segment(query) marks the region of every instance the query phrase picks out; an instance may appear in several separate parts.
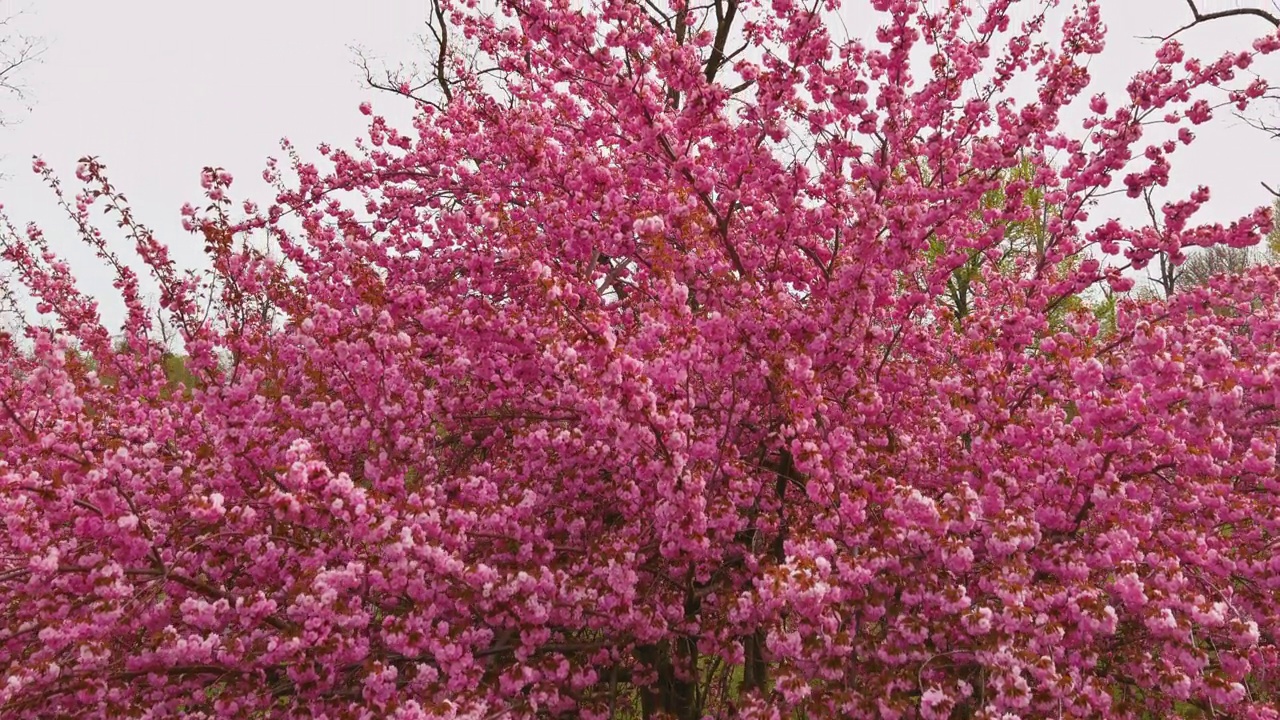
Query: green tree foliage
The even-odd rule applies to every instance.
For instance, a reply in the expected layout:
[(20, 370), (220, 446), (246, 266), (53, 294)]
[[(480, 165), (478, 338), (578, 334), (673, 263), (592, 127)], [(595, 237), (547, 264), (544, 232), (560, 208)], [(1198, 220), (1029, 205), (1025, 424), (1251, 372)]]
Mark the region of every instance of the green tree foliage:
[[(974, 214), (974, 219), (981, 222), (986, 211), (1000, 211), (1012, 204), (1019, 205), (1025, 209), (1020, 220), (1008, 220), (1003, 212), (995, 222), (981, 223), (985, 229), (998, 229), (1003, 240), (990, 249), (970, 251), (967, 261), (952, 271), (946, 281), (945, 305), (956, 322), (961, 323), (974, 309), (984, 277), (990, 274), (1009, 276), (1019, 273), (1037, 271), (1043, 273), (1050, 239), (1048, 228), (1050, 219), (1061, 215), (1062, 206), (1046, 201), (1044, 187), (1036, 179), (1038, 166), (1031, 158), (1024, 158), (1020, 164), (1002, 174), (1000, 187), (984, 193), (980, 208)], [(1057, 327), (1070, 312), (1083, 307), (1083, 299), (1074, 295), (1066, 298), (1051, 310), (1050, 324)], [(950, 251), (948, 240), (935, 234), (931, 239), (928, 254), (935, 263)], [(1049, 274), (1055, 276), (1071, 272), (1080, 262), (1075, 255), (1055, 263)]]

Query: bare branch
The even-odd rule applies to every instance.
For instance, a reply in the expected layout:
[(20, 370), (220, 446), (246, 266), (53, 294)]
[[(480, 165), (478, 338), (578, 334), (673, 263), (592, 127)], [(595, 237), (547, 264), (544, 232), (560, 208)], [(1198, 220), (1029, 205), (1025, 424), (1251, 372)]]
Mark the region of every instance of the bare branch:
[[(453, 88), (457, 83), (456, 78), (450, 78), (449, 61), (455, 54), (449, 33), (448, 22), (442, 0), (432, 0), (432, 7), (425, 23), (428, 35), (423, 38), (423, 46), (432, 56), (426, 78), (421, 80), (417, 64), (407, 67), (402, 64), (393, 70), (384, 67), (381, 78), (376, 77), (368, 57), (362, 48), (356, 47), (351, 48), (355, 58), (354, 63), (363, 73), (366, 84), (371, 88), (396, 94), (440, 110), (453, 100)], [(421, 93), (428, 88), (437, 88), (444, 101), (432, 100)], [(481, 70), (476, 74), (485, 74)]]
[(1250, 7), (1232, 8), (1207, 12), (1202, 12), (1194, 0), (1185, 0), (1192, 13), (1193, 21), (1164, 36), (1148, 36), (1148, 39), (1168, 40), (1189, 29), (1210, 21), (1227, 18), (1249, 16), (1261, 18), (1275, 27), (1280, 27), (1280, 15), (1263, 9)]
[[(1264, 121), (1248, 117), (1240, 113), (1233, 113), (1237, 118), (1256, 130), (1267, 133), (1273, 139), (1280, 139), (1280, 126), (1272, 125)], [(1269, 100), (1274, 100), (1275, 98), (1268, 97)]]
[[(15, 22), (23, 14), (19, 12), (0, 19), (0, 95), (7, 95), (23, 101), (28, 97), (26, 88), (19, 79), (21, 72), (39, 61), (46, 49), (43, 39), (18, 33), (14, 29)], [(0, 113), (0, 127), (6, 124), (4, 116)]]
[(426, 81), (417, 81), (416, 68), (406, 68), (402, 65), (393, 70), (384, 68), (381, 79), (373, 70), (370, 59), (361, 48), (351, 47), (354, 57), (353, 62), (363, 75), (364, 81), (370, 88), (395, 94), (437, 109), (442, 109), (441, 104), (420, 93), (436, 84), (434, 78)]

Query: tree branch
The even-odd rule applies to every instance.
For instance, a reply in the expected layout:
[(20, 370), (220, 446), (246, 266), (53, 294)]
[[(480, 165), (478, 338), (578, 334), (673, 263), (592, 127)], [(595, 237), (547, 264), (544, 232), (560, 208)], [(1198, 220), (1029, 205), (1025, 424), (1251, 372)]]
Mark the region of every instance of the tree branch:
[(1193, 21), (1181, 27), (1169, 34), (1162, 36), (1147, 36), (1148, 39), (1168, 40), (1189, 29), (1210, 21), (1232, 17), (1251, 16), (1261, 18), (1275, 27), (1280, 27), (1280, 15), (1263, 9), (1250, 7), (1240, 8), (1232, 8), (1208, 12), (1202, 12), (1197, 5), (1195, 0), (1185, 0), (1193, 15)]
[(722, 10), (721, 1), (717, 0), (715, 7), (717, 18), (716, 32), (711, 52), (705, 66), (705, 76), (708, 83), (713, 82), (720, 68), (728, 59), (725, 55), (725, 49), (738, 7), (738, 0), (729, 0)]
[[(26, 88), (17, 81), (18, 74), (26, 67), (39, 61), (46, 48), (41, 39), (20, 34), (9, 34), (12, 23), (22, 14), (16, 13), (0, 19), (0, 94), (10, 95), (20, 100), (26, 98)], [(6, 125), (3, 115), (0, 113), (0, 126)]]

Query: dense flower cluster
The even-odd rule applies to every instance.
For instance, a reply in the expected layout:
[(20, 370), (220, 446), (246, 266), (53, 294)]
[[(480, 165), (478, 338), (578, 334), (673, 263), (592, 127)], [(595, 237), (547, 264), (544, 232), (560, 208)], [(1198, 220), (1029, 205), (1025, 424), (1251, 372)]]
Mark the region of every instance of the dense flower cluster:
[[(1170, 40), (1120, 99), (1084, 95), (1104, 34), (1098, 2), (1081, 2), (1060, 25), (1052, 2), (873, 0), (873, 38), (838, 40), (837, 6), (734, 0), (659, 8), (627, 0), (502, 0), (493, 16), (471, 3), (440, 3), (456, 46), (440, 55), (437, 95), (406, 134), (373, 115), (368, 138), (349, 150), (321, 147), (327, 164), (268, 169), (280, 195), (266, 208), (232, 205), (225, 171), (205, 171), (209, 207), (184, 213), (210, 254), (210, 273), (182, 273), (88, 158), (66, 207), (88, 245), (116, 269), (129, 317), (117, 343), (37, 229), (0, 235), (4, 259), (50, 320), (0, 344), (0, 716), (25, 717), (864, 717), (907, 718), (1280, 717), (1280, 473), (1280, 273), (1266, 268), (1157, 301), (1126, 301), (1105, 325), (1081, 302), (1093, 288), (1127, 291), (1133, 270), (1192, 246), (1253, 244), (1271, 223), (1264, 209), (1227, 226), (1192, 223), (1209, 191), (1163, 205), (1152, 228), (1089, 219), (1097, 197), (1113, 184), (1136, 199), (1167, 182), (1171, 156), (1224, 98), (1242, 107), (1267, 89), (1235, 78), (1259, 55), (1280, 48), (1276, 35), (1211, 62), (1190, 59)], [(162, 291), (158, 316), (142, 301), (137, 278), (90, 221), (103, 206), (119, 220)], [(1060, 128), (1063, 108), (1088, 106), (1083, 130)], [(161, 342), (165, 328), (180, 338), (181, 378)]]

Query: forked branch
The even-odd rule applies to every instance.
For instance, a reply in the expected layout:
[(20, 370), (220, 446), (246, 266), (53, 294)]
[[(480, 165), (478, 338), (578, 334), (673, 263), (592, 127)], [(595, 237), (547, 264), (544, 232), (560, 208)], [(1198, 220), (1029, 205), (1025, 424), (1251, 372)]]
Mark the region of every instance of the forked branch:
[[(26, 89), (19, 79), (20, 73), (39, 60), (46, 48), (42, 39), (17, 33), (12, 28), (20, 13), (0, 18), (0, 94), (23, 100), (26, 96)], [(4, 116), (0, 113), (0, 127), (5, 124)]]
[(1193, 18), (1191, 22), (1180, 27), (1171, 33), (1156, 38), (1162, 40), (1168, 40), (1189, 29), (1210, 21), (1228, 18), (1249, 16), (1261, 18), (1275, 27), (1280, 27), (1280, 14), (1259, 8), (1247, 7), (1241, 7), (1205, 12), (1200, 9), (1195, 0), (1186, 0), (1188, 6), (1192, 13)]

